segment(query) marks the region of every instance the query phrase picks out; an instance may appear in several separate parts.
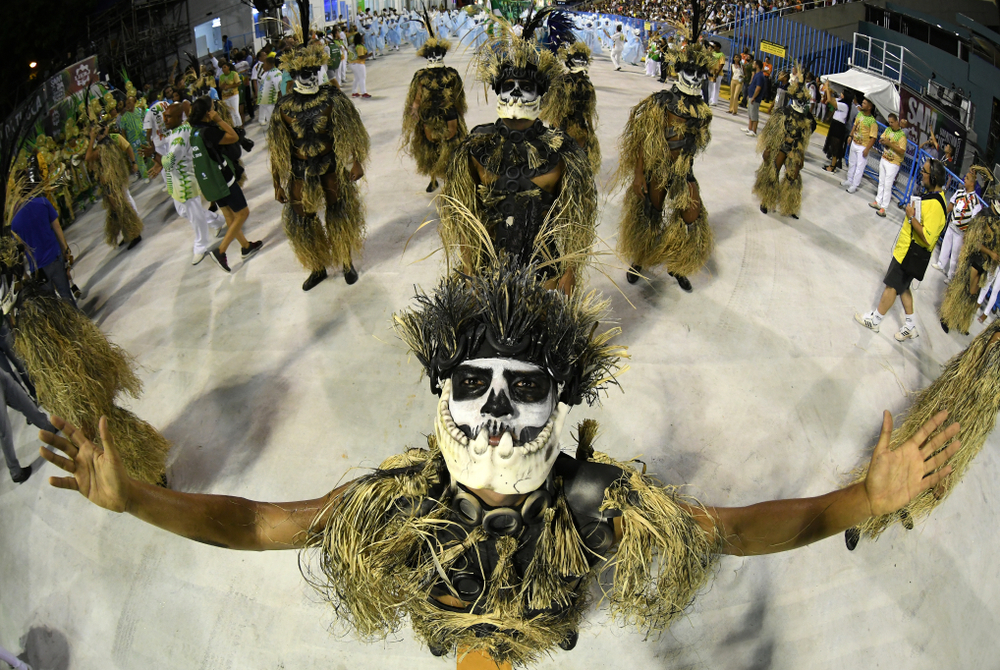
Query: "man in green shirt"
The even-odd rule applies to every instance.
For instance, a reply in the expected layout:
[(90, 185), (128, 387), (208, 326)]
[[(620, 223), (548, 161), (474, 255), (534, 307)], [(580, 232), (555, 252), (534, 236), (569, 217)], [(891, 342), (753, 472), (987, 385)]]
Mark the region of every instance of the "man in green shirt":
[(885, 209), (890, 203), (893, 187), (902, 162), (906, 154), (908, 142), (905, 131), (901, 129), (899, 120), (896, 114), (890, 114), (888, 118), (889, 125), (882, 134), (880, 141), (883, 151), (880, 161), (878, 189), (876, 199), (868, 205), (877, 210), (877, 214), (881, 217), (886, 217)]

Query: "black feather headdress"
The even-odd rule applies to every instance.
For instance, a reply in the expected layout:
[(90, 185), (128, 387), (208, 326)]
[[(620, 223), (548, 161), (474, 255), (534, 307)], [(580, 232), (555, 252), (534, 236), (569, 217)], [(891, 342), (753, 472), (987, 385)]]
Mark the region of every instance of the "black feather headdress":
[(568, 296), (559, 291), (547, 290), (533, 267), (520, 265), (509, 258), (501, 258), (480, 275), (471, 277), (453, 273), (444, 279), (432, 294), (417, 292), (415, 308), (394, 315), (396, 331), (422, 364), (429, 377), (432, 391), (440, 395), (441, 384), (465, 360), (486, 357), (511, 358), (540, 365), (561, 385), (560, 400), (569, 405), (597, 402), (599, 391), (617, 382), (621, 359), (626, 357), (626, 347), (611, 342), (621, 331), (616, 327), (597, 333), (599, 322), (607, 316), (609, 303), (594, 291), (585, 294), (581, 291)]

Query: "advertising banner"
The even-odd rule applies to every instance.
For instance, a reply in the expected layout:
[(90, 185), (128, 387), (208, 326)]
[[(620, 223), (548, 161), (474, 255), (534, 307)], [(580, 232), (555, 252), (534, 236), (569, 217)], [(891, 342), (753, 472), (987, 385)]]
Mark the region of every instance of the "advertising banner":
[(959, 122), (941, 109), (938, 105), (904, 86), (899, 90), (900, 100), (900, 117), (908, 122), (909, 126), (906, 130), (908, 139), (920, 146), (932, 136), (936, 137), (940, 151), (943, 155), (945, 143), (953, 146), (956, 166), (962, 164), (963, 154), (966, 145), (967, 131)]

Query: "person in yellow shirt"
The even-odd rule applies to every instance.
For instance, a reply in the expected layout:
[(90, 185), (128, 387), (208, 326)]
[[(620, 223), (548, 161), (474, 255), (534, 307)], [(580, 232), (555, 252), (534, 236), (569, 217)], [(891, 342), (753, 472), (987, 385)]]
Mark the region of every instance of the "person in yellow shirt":
[(863, 177), (868, 155), (878, 136), (878, 127), (873, 113), (874, 107), (870, 99), (864, 98), (853, 125), (851, 134), (852, 142), (850, 148), (850, 163), (847, 177), (840, 185), (846, 187), (849, 193), (856, 193)]
[(863, 315), (855, 313), (854, 317), (857, 322), (875, 332), (879, 332), (879, 325), (898, 294), (905, 313), (905, 323), (894, 338), (900, 342), (918, 337), (916, 326), (910, 282), (914, 280), (922, 280), (933, 249), (946, 224), (947, 210), (942, 190), (947, 180), (947, 175), (943, 164), (934, 158), (922, 165), (922, 183), (926, 190), (924, 195), (914, 199), (906, 208), (906, 217), (897, 239), (888, 270), (884, 279), (885, 288), (880, 298), (877, 308)]
[(883, 217), (887, 216), (885, 210), (891, 200), (892, 190), (902, 162), (906, 154), (908, 141), (905, 131), (901, 129), (899, 120), (896, 114), (890, 114), (888, 118), (889, 125), (883, 132), (880, 139), (883, 151), (879, 166), (879, 179), (876, 199), (868, 205), (877, 210), (878, 216)]

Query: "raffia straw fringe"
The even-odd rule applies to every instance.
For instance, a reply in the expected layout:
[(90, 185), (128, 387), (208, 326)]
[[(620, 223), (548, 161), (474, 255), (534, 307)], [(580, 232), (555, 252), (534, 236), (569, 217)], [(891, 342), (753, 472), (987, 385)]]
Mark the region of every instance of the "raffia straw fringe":
[(986, 254), (981, 254), (984, 259), (983, 267), (986, 272), (980, 275), (975, 295), (969, 292), (972, 269), (970, 259), (983, 246), (995, 253), (1000, 251), (1000, 240), (997, 233), (1000, 228), (1000, 220), (988, 214), (980, 214), (973, 221), (966, 232), (960, 255), (958, 268), (953, 278), (946, 287), (945, 294), (940, 310), (940, 318), (949, 328), (953, 328), (962, 333), (968, 333), (978, 307), (978, 291), (985, 283), (988, 274), (996, 267), (996, 263)]
[[(874, 540), (891, 524), (902, 519), (904, 511), (914, 522), (924, 519), (943, 501), (963, 478), (995, 426), (1000, 397), (1000, 342), (989, 343), (991, 339), (1000, 332), (1000, 321), (995, 321), (972, 341), (967, 349), (950, 360), (936, 380), (928, 387), (920, 392), (902, 424), (892, 431), (890, 448), (895, 449), (915, 434), (922, 425), (941, 410), (949, 411), (948, 419), (937, 432), (957, 421), (961, 428), (956, 438), (961, 441), (961, 449), (951, 459), (952, 472), (935, 488), (925, 491), (898, 512), (869, 519), (858, 527), (865, 536)], [(867, 474), (867, 463), (851, 473), (853, 482), (863, 481)]]
[(304, 268), (312, 272), (317, 272), (331, 265), (333, 261), (330, 242), (327, 231), (317, 215), (311, 214), (300, 215), (296, 214), (291, 204), (286, 204), (282, 213), (282, 221), (285, 232), (291, 244), (296, 257)]

